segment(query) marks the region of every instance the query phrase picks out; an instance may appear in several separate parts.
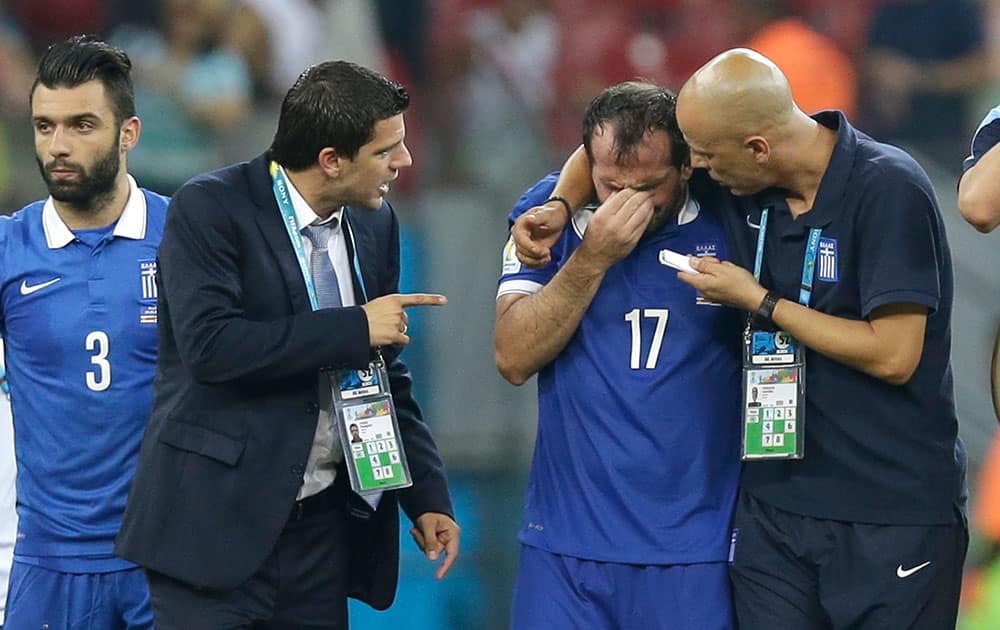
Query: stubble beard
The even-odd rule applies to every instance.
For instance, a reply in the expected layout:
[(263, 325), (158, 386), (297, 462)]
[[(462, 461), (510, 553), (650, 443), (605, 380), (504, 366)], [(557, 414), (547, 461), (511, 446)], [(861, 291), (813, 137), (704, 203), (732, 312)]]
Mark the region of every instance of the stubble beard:
[[(53, 199), (67, 205), (80, 212), (94, 214), (100, 212), (108, 199), (113, 194), (121, 162), (119, 151), (119, 142), (117, 138), (109, 151), (98, 158), (89, 170), (78, 164), (66, 161), (54, 160), (46, 166), (36, 155), (36, 161), (41, 175)], [(57, 167), (74, 169), (79, 175), (77, 181), (65, 182), (54, 181), (49, 171)]]
[(645, 234), (650, 234), (654, 232), (671, 220), (676, 218), (688, 199), (688, 186), (684, 183), (679, 183), (672, 198), (672, 203), (654, 209), (654, 213), (646, 229)]

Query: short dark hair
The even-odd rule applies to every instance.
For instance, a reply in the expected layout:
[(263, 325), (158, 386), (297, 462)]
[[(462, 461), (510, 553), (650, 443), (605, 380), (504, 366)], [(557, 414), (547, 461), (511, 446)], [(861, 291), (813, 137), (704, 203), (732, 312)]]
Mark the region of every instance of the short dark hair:
[(108, 95), (118, 124), (136, 115), (134, 89), (131, 75), (132, 63), (124, 51), (105, 42), (92, 35), (77, 35), (63, 41), (50, 45), (39, 61), (35, 78), (29, 97), (29, 102), (39, 84), (51, 89), (59, 87), (73, 88), (94, 80), (101, 81)]
[(588, 156), (593, 161), (591, 142), (596, 129), (607, 123), (613, 123), (615, 132), (614, 145), (616, 162), (620, 164), (635, 156), (639, 145), (647, 132), (657, 130), (665, 131), (670, 139), (672, 165), (679, 168), (689, 163), (689, 149), (676, 120), (676, 95), (666, 88), (647, 81), (629, 81), (609, 87), (592, 100), (585, 113), (583, 124), (583, 143)]
[(376, 123), (406, 111), (409, 104), (409, 95), (403, 86), (367, 68), (346, 61), (328, 61), (310, 67), (301, 74), (283, 100), (276, 133), (269, 151), (269, 157), (288, 169), (302, 170), (312, 166), (323, 148), (332, 147), (342, 156), (353, 160), (362, 146), (374, 138)]

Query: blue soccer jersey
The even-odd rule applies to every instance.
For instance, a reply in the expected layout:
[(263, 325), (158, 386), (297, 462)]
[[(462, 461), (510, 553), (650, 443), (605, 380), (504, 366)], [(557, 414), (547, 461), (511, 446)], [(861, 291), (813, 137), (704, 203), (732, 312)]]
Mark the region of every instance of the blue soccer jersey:
[(0, 327), (4, 340), (14, 422), (17, 463), (18, 532), (15, 552), (17, 560), (63, 570), (98, 572), (134, 566), (112, 555), (151, 403), (151, 386), (156, 364), (156, 254), (166, 216), (167, 198), (140, 190), (131, 178), (128, 203), (116, 225), (107, 229), (71, 232), (58, 216), (51, 199), (29, 205), (11, 217), (0, 219)]
[[(660, 251), (729, 257), (721, 221), (691, 198), (676, 220), (643, 237), (630, 255), (610, 268), (576, 332), (558, 357), (538, 373), (539, 425), (520, 538), (523, 543), (555, 553), (602, 561), (636, 564), (680, 564), (723, 561), (727, 558), (730, 520), (740, 472), (739, 439), (739, 313), (700, 300), (695, 290), (678, 279), (676, 271), (660, 262)], [(512, 241), (506, 247), (498, 295), (539, 291), (580, 245), (591, 211), (578, 212), (552, 251), (552, 263), (540, 270), (522, 268), (514, 257)], [(557, 178), (553, 173), (524, 194), (511, 214), (511, 220), (548, 198)]]
[(971, 168), (994, 146), (1000, 141), (1000, 106), (993, 108), (984, 118), (978, 127), (973, 137), (970, 150), (970, 155), (963, 161), (963, 172)]

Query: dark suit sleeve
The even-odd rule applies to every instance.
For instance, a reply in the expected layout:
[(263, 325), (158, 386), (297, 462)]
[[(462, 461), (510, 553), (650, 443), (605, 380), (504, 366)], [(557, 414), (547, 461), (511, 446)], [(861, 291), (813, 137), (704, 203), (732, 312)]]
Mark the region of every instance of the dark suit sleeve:
[[(390, 385), (409, 464), (413, 485), (399, 493), (400, 504), (412, 521), (425, 512), (439, 512), (454, 517), (454, 511), (450, 499), (443, 464), (428, 426), (423, 422), (421, 410), (412, 395), (412, 379), (408, 368), (399, 357), (400, 347), (385, 348), (384, 354), (390, 379)], [(392, 212), (390, 243), (382, 285), (387, 294), (398, 293), (399, 265), (399, 243), (398, 222)]]
[[(309, 311), (262, 321), (246, 317), (244, 285), (261, 279), (243, 277), (247, 257), (264, 257), (266, 246), (262, 239), (249, 240), (250, 229), (257, 229), (250, 216), (257, 208), (235, 198), (224, 203), (204, 184), (196, 182), (185, 185), (172, 199), (159, 253), (159, 272), (163, 302), (181, 360), (199, 383), (222, 383), (237, 380), (262, 383), (306, 374), (324, 367), (366, 367), (369, 359), (367, 318), (360, 307)], [(274, 300), (288, 300), (287, 296), (276, 292)]]

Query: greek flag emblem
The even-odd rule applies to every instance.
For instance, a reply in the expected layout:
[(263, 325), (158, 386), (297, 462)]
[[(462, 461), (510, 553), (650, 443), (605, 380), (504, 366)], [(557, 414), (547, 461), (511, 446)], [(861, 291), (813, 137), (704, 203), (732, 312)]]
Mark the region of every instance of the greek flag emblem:
[(146, 302), (156, 302), (158, 295), (156, 283), (157, 264), (154, 258), (149, 260), (140, 260), (139, 264), (141, 284), (141, 301)]
[(823, 237), (819, 239), (818, 250), (818, 280), (828, 282), (838, 282), (838, 255), (837, 257), (838, 245), (836, 239)]

